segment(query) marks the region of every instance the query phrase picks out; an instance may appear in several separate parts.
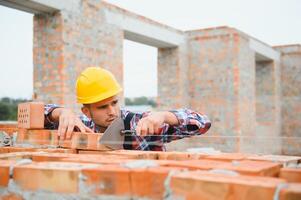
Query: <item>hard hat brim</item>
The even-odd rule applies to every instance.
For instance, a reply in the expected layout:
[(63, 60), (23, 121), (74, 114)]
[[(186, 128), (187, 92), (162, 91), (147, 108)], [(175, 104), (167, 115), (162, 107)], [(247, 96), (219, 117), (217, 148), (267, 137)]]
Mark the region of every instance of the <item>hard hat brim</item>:
[(90, 97), (81, 98), (79, 97), (77, 98), (77, 102), (83, 104), (90, 104), (98, 102), (114, 96), (120, 93), (121, 91), (122, 93), (122, 89), (120, 88), (118, 89), (113, 91), (109, 91), (105, 93), (102, 93), (96, 96)]

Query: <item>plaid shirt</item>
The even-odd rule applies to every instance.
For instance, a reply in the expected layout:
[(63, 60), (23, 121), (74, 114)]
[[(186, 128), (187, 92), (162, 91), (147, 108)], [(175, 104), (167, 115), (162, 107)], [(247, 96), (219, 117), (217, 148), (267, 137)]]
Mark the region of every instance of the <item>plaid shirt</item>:
[[(154, 135), (150, 135), (142, 137), (141, 136), (133, 135), (132, 140), (132, 150), (144, 150), (161, 151), (165, 150), (164, 144), (174, 140), (180, 139), (196, 135), (200, 135), (206, 133), (210, 127), (211, 123), (207, 116), (193, 111), (189, 109), (181, 109), (177, 110), (170, 110), (177, 118), (179, 122), (179, 125), (173, 126), (166, 124), (162, 125), (159, 130), (159, 134)], [(58, 129), (58, 123), (50, 122), (49, 115), (54, 109), (60, 106), (53, 104), (46, 104), (45, 107), (45, 129)], [(99, 133), (100, 129), (91, 119), (83, 114), (79, 116), (82, 121), (87, 127), (91, 128), (94, 132)], [(134, 131), (140, 119), (149, 115), (151, 112), (144, 112), (142, 113), (135, 113), (133, 117), (130, 122), (130, 128)], [(121, 108), (121, 118), (124, 120), (130, 111)]]

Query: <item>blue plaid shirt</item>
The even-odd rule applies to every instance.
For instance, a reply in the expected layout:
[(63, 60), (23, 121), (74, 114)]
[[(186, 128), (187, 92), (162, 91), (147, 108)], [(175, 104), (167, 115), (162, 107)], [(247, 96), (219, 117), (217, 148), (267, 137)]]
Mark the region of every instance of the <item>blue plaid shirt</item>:
[[(163, 124), (159, 130), (159, 134), (153, 135), (143, 136), (133, 135), (131, 143), (132, 150), (144, 150), (161, 151), (165, 150), (164, 144), (174, 140), (180, 139), (196, 135), (200, 135), (205, 133), (210, 129), (211, 123), (207, 116), (196, 112), (189, 109), (181, 109), (177, 110), (170, 110), (177, 118), (180, 124), (176, 126), (172, 126), (168, 124)], [(54, 109), (60, 107), (55, 104), (46, 104), (45, 107), (45, 129), (58, 129), (58, 123), (52, 122), (49, 117), (49, 115)], [(100, 129), (91, 119), (83, 114), (79, 116), (82, 121), (85, 125), (93, 130), (97, 133), (100, 133)], [(133, 117), (130, 122), (130, 129), (135, 130), (138, 123), (141, 118), (148, 116), (151, 112), (144, 112), (142, 113), (136, 113)], [(130, 111), (121, 108), (121, 118), (124, 120)]]

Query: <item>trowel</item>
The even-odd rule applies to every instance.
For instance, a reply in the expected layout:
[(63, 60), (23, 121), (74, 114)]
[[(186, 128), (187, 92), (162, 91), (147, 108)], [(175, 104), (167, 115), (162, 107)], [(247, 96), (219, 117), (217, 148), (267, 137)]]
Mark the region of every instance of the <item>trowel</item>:
[(106, 130), (100, 140), (99, 143), (104, 145), (108, 147), (109, 148), (116, 150), (120, 149), (124, 149), (123, 146), (124, 142), (125, 134), (135, 134), (135, 130), (124, 130), (125, 128), (123, 119), (122, 119), (119, 117), (118, 116)]

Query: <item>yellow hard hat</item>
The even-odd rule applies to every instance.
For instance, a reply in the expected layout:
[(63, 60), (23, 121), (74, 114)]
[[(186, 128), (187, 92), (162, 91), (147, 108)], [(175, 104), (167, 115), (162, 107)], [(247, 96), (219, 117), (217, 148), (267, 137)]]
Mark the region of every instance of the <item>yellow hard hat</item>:
[(78, 103), (87, 104), (95, 103), (118, 94), (118, 93), (122, 91), (122, 89), (111, 72), (102, 68), (98, 67), (90, 67), (86, 69), (79, 75), (79, 76), (76, 82), (77, 100)]

